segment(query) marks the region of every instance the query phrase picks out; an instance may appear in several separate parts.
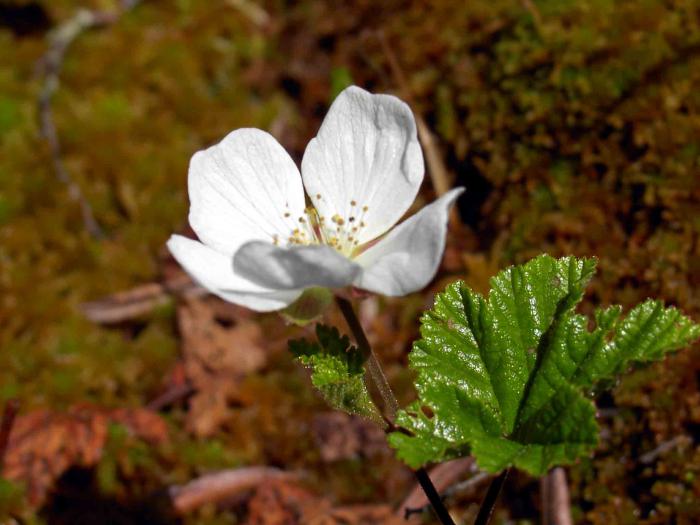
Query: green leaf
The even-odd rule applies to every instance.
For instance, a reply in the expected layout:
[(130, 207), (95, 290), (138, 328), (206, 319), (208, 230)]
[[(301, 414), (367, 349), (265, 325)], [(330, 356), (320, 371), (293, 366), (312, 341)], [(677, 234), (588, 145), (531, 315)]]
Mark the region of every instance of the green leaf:
[(341, 336), (336, 328), (318, 324), (316, 328), (318, 344), (304, 340), (293, 340), (289, 342), (290, 351), (304, 365), (312, 370), (312, 383), (321, 393), (325, 399), (333, 408), (383, 423), (380, 413), (370, 397), (364, 378), (364, 357), (359, 349), (351, 345), (348, 336)]
[(554, 465), (571, 462), (593, 450), (597, 443), (598, 427), (595, 418), (595, 406), (585, 395), (597, 382), (613, 377), (632, 363), (659, 359), (667, 352), (684, 346), (700, 335), (700, 328), (673, 308), (665, 308), (660, 301), (648, 301), (636, 307), (621, 321), (621, 307), (613, 307), (595, 312), (595, 328), (589, 329), (588, 318), (573, 312), (595, 270), (595, 260), (566, 257), (559, 260), (543, 255), (525, 264), (507, 269), (491, 280), (492, 289), (487, 299), (471, 290), (462, 282), (454, 283), (436, 297), (434, 307), (421, 318), (421, 339), (415, 342), (409, 358), (410, 365), (417, 373), (416, 385), (419, 400), (400, 413), (396, 423), (406, 431), (392, 433), (388, 439), (400, 457), (412, 467), (469, 453), (473, 454), (482, 468), (493, 472), (513, 465), (534, 475), (541, 475)]

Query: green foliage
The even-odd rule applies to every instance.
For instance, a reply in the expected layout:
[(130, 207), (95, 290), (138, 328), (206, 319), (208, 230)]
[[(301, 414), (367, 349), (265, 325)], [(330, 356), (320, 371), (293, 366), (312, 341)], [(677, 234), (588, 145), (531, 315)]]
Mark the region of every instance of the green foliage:
[(572, 462), (592, 450), (597, 445), (598, 427), (595, 420), (595, 405), (585, 396), (599, 381), (611, 378), (631, 363), (660, 359), (669, 351), (682, 347), (700, 336), (700, 327), (673, 308), (665, 308), (661, 302), (650, 300), (636, 307), (622, 320), (620, 306), (595, 311), (595, 328), (589, 329), (589, 318), (574, 312), (595, 269), (596, 260), (570, 257), (558, 259), (543, 255), (523, 265), (506, 269), (491, 280), (491, 291), (487, 299), (460, 282), (449, 285), (436, 299), (434, 307), (422, 317), (421, 339), (416, 342), (410, 355), (410, 366), (417, 371), (418, 401), (400, 415), (398, 423), (413, 434), (395, 433), (389, 437), (400, 457), (414, 467), (469, 451), (476, 457), (481, 467), (492, 472), (514, 465), (534, 475), (540, 475), (553, 465)]
[(359, 415), (375, 421), (382, 421), (378, 410), (371, 399), (364, 378), (364, 357), (358, 348), (351, 346), (347, 336), (341, 336), (336, 328), (319, 324), (315, 327), (318, 343), (314, 343), (303, 340), (293, 340), (289, 342), (289, 347), (294, 356), (305, 366), (312, 369), (312, 383), (321, 393), (327, 402), (333, 407), (351, 414)]
[[(495, 0), (413, 2), (399, 10), (391, 3), (265, 3), (274, 30), (262, 30), (236, 2), (145, 2), (113, 24), (80, 35), (68, 50), (53, 108), (66, 165), (92, 205), (108, 237), (96, 243), (86, 237), (78, 208), (54, 173), (49, 151), (40, 139), (36, 101), (41, 88), (35, 66), (48, 45), (42, 31), (16, 38), (5, 24), (0, 29), (0, 311), (0, 400), (19, 396), (26, 407), (62, 407), (86, 400), (104, 405), (144, 403), (158, 393), (177, 356), (172, 318), (144, 319), (132, 337), (85, 322), (78, 304), (160, 278), (164, 239), (187, 224), (186, 167), (191, 154), (239, 126), (270, 129), (298, 160), (331, 98), (348, 80), (378, 92), (397, 92), (385, 52), (365, 30), (368, 20), (384, 33), (405, 74), (412, 107), (437, 134), (450, 171), (468, 177), (467, 222), (477, 232), (465, 266), (449, 270), (466, 274), (470, 286), (483, 291), (495, 269), (541, 254), (597, 254), (605, 271), (590, 288), (595, 303), (632, 305), (651, 295), (671, 301), (693, 316), (700, 314), (700, 262), (697, 258), (700, 112), (700, 14), (694, 1), (537, 0), (531, 3)], [(584, 522), (696, 522), (698, 485), (687, 481), (686, 472), (700, 473), (700, 458), (695, 447), (680, 447), (642, 470), (620, 465), (619, 456), (634, 458), (698, 423), (698, 348), (626, 377), (614, 392), (615, 416), (606, 420), (609, 452), (570, 470), (572, 498)], [(264, 462), (273, 448), (275, 463), (299, 461), (299, 438), (305, 437), (316, 407), (307, 389), (300, 390), (286, 360), (277, 360), (264, 375), (247, 379), (258, 387), (251, 410), (232, 410), (234, 418), (215, 436), (232, 456), (221, 460), (187, 432), (182, 409), (172, 410), (174, 447), (160, 469), (183, 483), (198, 474), (196, 467)], [(414, 337), (414, 310), (424, 299), (418, 295), (381, 306), (392, 341), (380, 340), (382, 347), (401, 347)], [(101, 0), (38, 0), (56, 26), (84, 7), (104, 9), (118, 4)], [(265, 331), (281, 338), (271, 317), (265, 317)], [(262, 433), (271, 417), (276, 432)], [(674, 490), (659, 490), (661, 476)], [(387, 485), (376, 480), (376, 495)], [(230, 427), (256, 430), (232, 433)], [(120, 482), (131, 487), (134, 476)], [(638, 482), (643, 490), (627, 490)]]

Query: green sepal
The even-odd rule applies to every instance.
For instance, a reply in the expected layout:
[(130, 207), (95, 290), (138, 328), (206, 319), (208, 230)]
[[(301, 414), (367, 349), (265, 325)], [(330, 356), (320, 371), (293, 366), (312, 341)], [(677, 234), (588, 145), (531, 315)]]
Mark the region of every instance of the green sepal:
[(333, 302), (333, 294), (330, 289), (322, 287), (315, 287), (304, 290), (299, 298), (280, 312), (284, 319), (289, 322), (303, 327), (317, 319), (324, 313)]
[(382, 416), (371, 398), (365, 382), (364, 357), (359, 349), (351, 345), (348, 336), (341, 336), (336, 328), (318, 324), (316, 328), (317, 342), (310, 342), (304, 339), (289, 341), (290, 352), (304, 365), (312, 370), (311, 378), (312, 383), (320, 392), (329, 405), (336, 409), (364, 417), (373, 421), (383, 424)]

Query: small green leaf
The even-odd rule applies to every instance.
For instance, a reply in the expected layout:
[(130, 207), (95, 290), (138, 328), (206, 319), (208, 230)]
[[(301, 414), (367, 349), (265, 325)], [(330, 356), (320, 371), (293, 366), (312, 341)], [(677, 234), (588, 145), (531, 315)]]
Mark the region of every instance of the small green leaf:
[(494, 472), (514, 465), (534, 475), (541, 475), (553, 465), (571, 462), (593, 450), (597, 443), (598, 427), (595, 418), (595, 406), (584, 394), (599, 381), (613, 377), (631, 363), (655, 360), (700, 336), (700, 327), (674, 309), (652, 300), (636, 307), (621, 321), (621, 307), (613, 307), (595, 312), (595, 329), (590, 330), (587, 318), (573, 312), (595, 270), (595, 260), (568, 257), (557, 260), (545, 255), (520, 266), (508, 268), (491, 280), (492, 289), (487, 299), (471, 290), (462, 282), (454, 283), (436, 297), (434, 307), (421, 318), (421, 339), (415, 342), (409, 358), (411, 367), (419, 373), (416, 382), (419, 400), (398, 415), (397, 423), (406, 432), (395, 432), (388, 437), (400, 458), (414, 467), (468, 453), (474, 454), (481, 468)]
[(290, 351), (304, 365), (312, 370), (312, 383), (321, 393), (327, 402), (334, 408), (353, 414), (359, 415), (378, 422), (382, 422), (381, 416), (370, 396), (364, 380), (364, 357), (359, 349), (351, 345), (348, 336), (341, 336), (336, 328), (319, 324), (315, 327), (318, 343), (313, 343), (306, 340), (293, 340), (289, 342)]

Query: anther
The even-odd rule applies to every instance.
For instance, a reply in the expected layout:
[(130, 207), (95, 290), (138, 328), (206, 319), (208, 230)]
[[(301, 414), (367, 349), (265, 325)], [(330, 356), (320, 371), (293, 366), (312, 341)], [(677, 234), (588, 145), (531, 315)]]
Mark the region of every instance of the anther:
[(363, 212), (367, 212), (369, 208), (368, 207), (366, 204), (365, 206), (363, 206), (362, 210)]
[(356, 206), (357, 204), (358, 203), (354, 200), (350, 200), (352, 201), (350, 202), (351, 206)]

